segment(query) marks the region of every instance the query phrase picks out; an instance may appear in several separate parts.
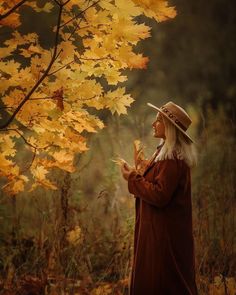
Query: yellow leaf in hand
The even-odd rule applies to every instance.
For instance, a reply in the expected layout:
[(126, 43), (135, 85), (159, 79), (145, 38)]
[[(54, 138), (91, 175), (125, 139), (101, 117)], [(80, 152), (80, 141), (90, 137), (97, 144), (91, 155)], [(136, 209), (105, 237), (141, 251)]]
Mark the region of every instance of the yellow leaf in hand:
[(149, 161), (145, 159), (143, 148), (141, 145), (141, 144), (140, 140), (135, 140), (134, 143), (134, 157), (135, 167), (138, 172), (142, 174), (146, 168)]
[(117, 165), (121, 166), (125, 163), (127, 163), (124, 159), (117, 157), (119, 158), (113, 159), (111, 160), (117, 164)]

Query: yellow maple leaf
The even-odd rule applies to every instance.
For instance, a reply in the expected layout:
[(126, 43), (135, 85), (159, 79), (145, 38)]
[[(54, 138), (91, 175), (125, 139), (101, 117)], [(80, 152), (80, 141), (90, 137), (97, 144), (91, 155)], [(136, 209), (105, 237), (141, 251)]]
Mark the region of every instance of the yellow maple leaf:
[(34, 177), (38, 179), (38, 180), (42, 180), (46, 178), (46, 174), (48, 173), (48, 169), (47, 171), (43, 166), (35, 166), (37, 167), (33, 167), (32, 166), (31, 171)]
[(30, 193), (32, 191), (39, 186), (42, 186), (47, 189), (51, 189), (55, 190), (57, 189), (56, 185), (52, 183), (46, 178), (46, 174), (49, 172), (44, 166), (40, 166), (36, 163), (30, 167), (30, 169), (35, 181), (29, 190)]
[(62, 41), (58, 47), (59, 52), (61, 49), (60, 58), (63, 59), (73, 56), (74, 53), (76, 49), (75, 45), (70, 42), (66, 41)]
[(39, 54), (41, 55), (43, 53), (40, 47), (32, 44), (27, 48), (21, 48), (20, 50), (20, 54), (25, 57), (28, 58), (32, 56), (34, 54)]
[(131, 0), (115, 0), (115, 5), (117, 8), (117, 13), (123, 17), (126, 18), (128, 18), (132, 16), (137, 16), (141, 14), (142, 12), (138, 6), (139, 5), (135, 5), (135, 3)]
[(118, 115), (127, 113), (127, 108), (134, 100), (129, 94), (125, 94), (125, 89), (124, 87), (120, 87), (116, 89), (117, 90), (107, 92), (104, 96), (103, 100), (107, 108), (109, 108), (113, 115), (116, 111), (118, 114)]
[(14, 166), (13, 161), (12, 161), (8, 159), (6, 159), (6, 158), (1, 152), (0, 155), (0, 176), (5, 176), (9, 173), (10, 173), (12, 167)]
[(2, 187), (3, 191), (9, 195), (15, 195), (19, 193), (20, 192), (24, 191), (25, 186), (24, 185), (24, 181), (20, 179), (19, 180), (13, 181), (8, 182), (7, 184)]
[(67, 144), (65, 144), (65, 147), (70, 148), (72, 152), (77, 152), (81, 153), (86, 151), (89, 149), (86, 145), (86, 141), (85, 137), (84, 137), (79, 134), (74, 130), (70, 128), (67, 128), (65, 131), (65, 137), (67, 141)]
[(116, 85), (120, 82), (123, 82), (127, 80), (127, 76), (121, 74), (120, 70), (119, 72), (114, 66), (114, 68), (110, 67), (108, 67), (105, 72), (104, 75), (109, 85)]
[(138, 69), (145, 69), (147, 68), (147, 64), (149, 60), (149, 58), (147, 57), (145, 57), (141, 54), (136, 54), (132, 52), (128, 52), (130, 53), (127, 53), (126, 62), (127, 60), (127, 66), (131, 69), (135, 68)]
[(24, 97), (24, 93), (21, 91), (23, 90), (17, 89), (16, 88), (14, 89), (9, 93), (10, 94), (5, 96), (3, 101), (6, 106), (10, 107), (14, 107), (14, 108), (18, 106), (18, 105), (22, 100)]
[(9, 57), (11, 54), (16, 48), (16, 45), (15, 48), (14, 48), (7, 46), (9, 47), (1, 47), (0, 50), (0, 54), (1, 58)]
[(150, 28), (144, 24), (136, 24), (132, 21), (128, 19), (122, 17), (113, 22), (111, 26), (112, 27), (112, 31), (111, 35), (113, 40), (123, 41), (126, 43), (128, 42), (133, 44), (137, 44), (138, 41), (142, 39), (146, 39), (146, 38), (150, 37)]
[(133, 0), (137, 5), (143, 8), (143, 11), (146, 16), (152, 18), (154, 18), (156, 21), (161, 22), (171, 18), (173, 18), (177, 15), (175, 8), (176, 7), (168, 6), (168, 1), (166, 0)]
[(64, 150), (62, 150), (58, 152), (55, 152), (51, 154), (56, 161), (54, 162), (54, 166), (67, 171), (70, 172), (74, 172), (75, 170), (75, 168), (73, 164), (74, 159), (74, 155)]
[(0, 21), (0, 25), (5, 26), (7, 26), (15, 29), (16, 28), (21, 25), (20, 18), (19, 14), (17, 13), (11, 13), (10, 15), (5, 18), (1, 20)]
[(114, 5), (112, 4), (112, 0), (101, 0), (103, 1), (99, 1), (98, 5), (102, 8), (109, 11), (113, 11), (114, 9)]
[(14, 156), (16, 152), (15, 145), (15, 143), (9, 134), (5, 134), (5, 135), (0, 137), (0, 150), (3, 156)]
[(66, 4), (65, 8), (70, 11), (73, 6), (77, 6), (81, 8), (85, 6), (86, 2), (83, 0), (71, 0)]
[(20, 63), (16, 62), (13, 60), (8, 60), (10, 61), (2, 62), (1, 60), (0, 64), (1, 68), (1, 71), (11, 76), (16, 75), (20, 66)]
[(42, 8), (37, 6), (36, 4), (33, 8), (36, 12), (47, 12), (47, 13), (51, 12), (52, 8), (53, 10), (54, 5), (51, 3), (46, 3)]

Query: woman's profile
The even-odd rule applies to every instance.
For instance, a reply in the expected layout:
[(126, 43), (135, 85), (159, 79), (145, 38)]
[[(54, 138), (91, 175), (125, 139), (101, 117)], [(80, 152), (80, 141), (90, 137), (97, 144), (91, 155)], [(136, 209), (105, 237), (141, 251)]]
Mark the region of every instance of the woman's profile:
[(195, 278), (195, 266), (194, 243), (192, 223), (191, 178), (191, 167), (196, 166), (197, 158), (194, 143), (192, 139), (186, 132), (192, 121), (186, 111), (181, 107), (170, 101), (159, 108), (149, 103), (147, 104), (156, 110), (157, 114), (155, 120), (152, 124), (154, 131), (154, 137), (161, 139), (161, 143), (143, 171), (137, 170), (126, 163), (122, 163), (121, 170), (124, 178), (127, 180), (129, 192), (135, 196), (135, 214), (134, 248), (130, 288), (130, 295), (194, 295), (198, 294)]

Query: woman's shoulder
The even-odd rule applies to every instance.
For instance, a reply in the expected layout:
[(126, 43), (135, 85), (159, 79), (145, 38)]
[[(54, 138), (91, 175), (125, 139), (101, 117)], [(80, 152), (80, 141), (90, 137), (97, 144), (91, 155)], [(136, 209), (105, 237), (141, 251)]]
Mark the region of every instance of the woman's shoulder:
[(156, 166), (164, 166), (170, 164), (170, 166), (176, 166), (180, 169), (189, 169), (189, 167), (187, 163), (185, 158), (183, 156), (181, 150), (177, 147), (173, 149), (171, 155), (163, 157), (163, 155), (160, 157), (158, 157), (158, 156), (161, 151), (162, 144), (157, 147), (156, 155), (154, 159), (155, 165)]
[(158, 163), (155, 164), (159, 165), (164, 166), (166, 165), (175, 166), (179, 169), (188, 169), (189, 167), (186, 162), (184, 158), (179, 154), (178, 153), (177, 151), (173, 151), (173, 156), (171, 158), (167, 158), (156, 162)]
[(179, 151), (173, 151), (173, 155), (175, 160), (178, 166), (179, 164), (180, 168), (185, 169), (190, 169), (190, 168), (187, 163), (183, 156), (179, 153), (177, 152)]

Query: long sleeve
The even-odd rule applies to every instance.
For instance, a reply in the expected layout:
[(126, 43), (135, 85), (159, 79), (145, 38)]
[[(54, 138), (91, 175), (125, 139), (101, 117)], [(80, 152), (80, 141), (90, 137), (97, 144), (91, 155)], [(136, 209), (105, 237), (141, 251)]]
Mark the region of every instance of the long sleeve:
[(156, 206), (160, 208), (165, 207), (169, 203), (174, 192), (178, 184), (180, 178), (181, 170), (178, 164), (178, 160), (174, 159), (167, 159), (162, 161), (155, 165), (155, 174), (154, 181), (152, 182), (147, 181), (143, 176), (139, 174), (135, 171), (131, 172), (128, 179), (128, 189), (130, 193), (142, 199), (146, 202), (152, 205)]

